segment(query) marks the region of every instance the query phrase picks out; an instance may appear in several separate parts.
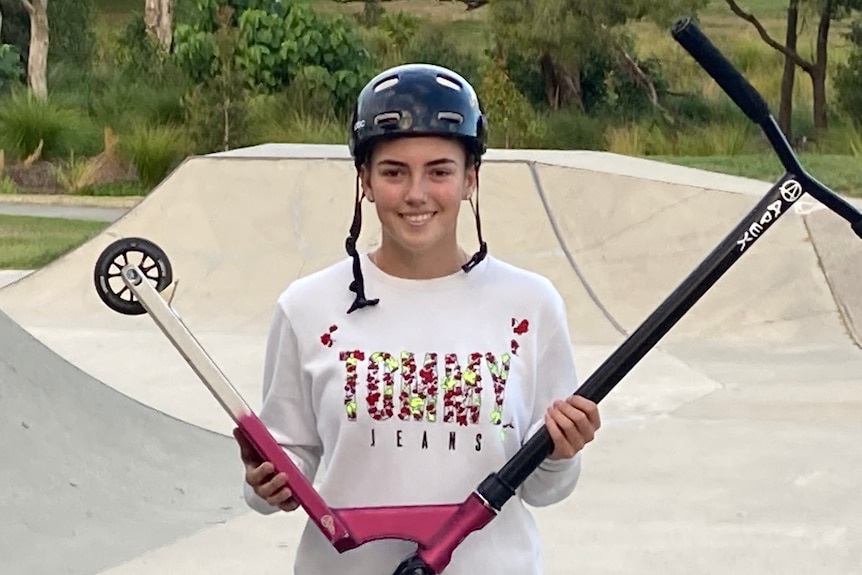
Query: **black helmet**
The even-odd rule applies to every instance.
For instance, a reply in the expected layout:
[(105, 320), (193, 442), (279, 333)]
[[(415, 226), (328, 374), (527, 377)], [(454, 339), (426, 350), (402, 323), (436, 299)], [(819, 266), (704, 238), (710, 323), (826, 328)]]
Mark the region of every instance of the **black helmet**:
[(363, 88), (358, 97), (350, 130), (349, 147), (357, 168), (365, 161), (371, 144), (377, 139), (390, 136), (429, 135), (454, 136), (462, 140), (478, 165), (481, 156), (485, 153), (486, 120), (480, 108), (475, 90), (462, 76), (444, 67), (426, 64), (405, 64), (388, 69), (377, 75)]
[[(461, 76), (447, 68), (426, 64), (405, 64), (388, 69), (374, 77), (361, 91), (357, 100), (350, 129), (349, 148), (357, 169), (366, 161), (373, 143), (383, 138), (433, 135), (454, 137), (462, 141), (478, 169), (482, 155), (486, 152), (486, 120), (480, 108), (477, 95), (472, 86)], [(345, 244), (346, 250), (353, 260), (353, 281), (349, 288), (357, 295), (347, 313), (377, 304), (379, 300), (366, 298), (359, 254), (356, 247), (361, 227), (361, 195), (357, 176), (353, 223)], [(482, 238), (477, 191), (474, 211), (480, 248), (462, 268), (464, 272), (469, 272), (484, 259), (487, 253), (487, 244)]]

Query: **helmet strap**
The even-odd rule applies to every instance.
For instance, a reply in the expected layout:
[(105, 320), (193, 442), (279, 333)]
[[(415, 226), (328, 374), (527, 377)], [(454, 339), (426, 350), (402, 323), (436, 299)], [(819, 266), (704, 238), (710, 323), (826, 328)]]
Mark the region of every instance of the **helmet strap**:
[(487, 254), (487, 243), (483, 240), (481, 228), (481, 221), (479, 211), (479, 167), (477, 162), (476, 169), (476, 200), (474, 205), (472, 196), (469, 201), (475, 217), (480, 248), (462, 268), (463, 272), (469, 272), (482, 261), (484, 260)]
[(360, 177), (357, 173), (354, 211), (354, 215), (349, 234), (346, 240), (345, 245), (348, 255), (353, 258), (353, 281), (350, 285), (349, 289), (357, 294), (353, 303), (350, 307), (347, 312), (349, 314), (358, 309), (375, 305), (379, 302), (379, 299), (368, 300), (365, 295), (364, 280), (361, 269), (359, 254), (356, 247), (357, 242), (361, 228), (362, 218), (361, 203), (364, 193), (360, 194)]

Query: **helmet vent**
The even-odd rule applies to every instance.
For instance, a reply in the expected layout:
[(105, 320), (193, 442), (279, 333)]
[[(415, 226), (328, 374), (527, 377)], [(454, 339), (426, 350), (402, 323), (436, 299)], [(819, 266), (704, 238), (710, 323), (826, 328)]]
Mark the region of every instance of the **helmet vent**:
[(395, 85), (399, 82), (398, 76), (391, 76), (384, 79), (377, 83), (374, 87), (375, 93), (378, 93)]
[(377, 125), (386, 127), (387, 126), (397, 125), (401, 119), (401, 113), (396, 111), (394, 112), (387, 112), (376, 115), (374, 119), (375, 124)]
[(444, 112), (439, 112), (437, 116), (439, 120), (447, 121), (458, 124), (463, 123), (464, 119), (462, 115), (454, 112)]
[(436, 79), (437, 83), (443, 86), (450, 88), (454, 90), (461, 91), (462, 89), (461, 83), (454, 79), (450, 77), (438, 75)]

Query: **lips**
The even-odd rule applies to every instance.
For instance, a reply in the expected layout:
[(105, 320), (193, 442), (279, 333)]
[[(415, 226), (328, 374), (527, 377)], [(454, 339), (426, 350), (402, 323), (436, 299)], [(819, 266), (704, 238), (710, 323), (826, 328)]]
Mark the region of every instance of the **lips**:
[(430, 220), (433, 216), (435, 212), (426, 212), (428, 213), (414, 214), (400, 214), (403, 219), (412, 225), (420, 225), (424, 224)]

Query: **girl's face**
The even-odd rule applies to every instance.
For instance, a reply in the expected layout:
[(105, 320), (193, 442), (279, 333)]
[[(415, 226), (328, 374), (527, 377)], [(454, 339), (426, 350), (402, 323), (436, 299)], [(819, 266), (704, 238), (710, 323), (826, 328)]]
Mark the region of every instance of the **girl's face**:
[(377, 143), (368, 164), (362, 168), (361, 178), (365, 196), (374, 203), (382, 228), (381, 250), (412, 260), (419, 258), (448, 258), (457, 248), (457, 219), (462, 201), (469, 199), (476, 184), (476, 171), (472, 165), (467, 166), (464, 146), (455, 140), (435, 137), (408, 137)]

